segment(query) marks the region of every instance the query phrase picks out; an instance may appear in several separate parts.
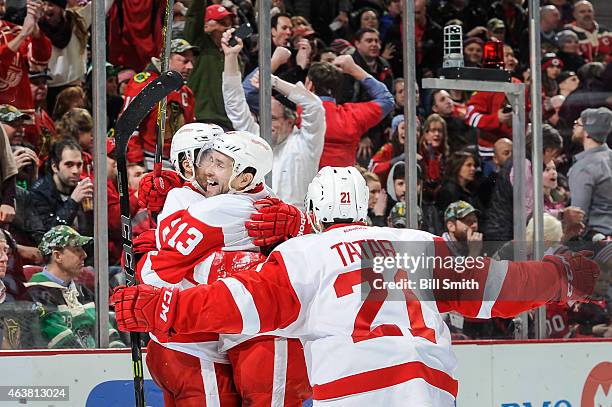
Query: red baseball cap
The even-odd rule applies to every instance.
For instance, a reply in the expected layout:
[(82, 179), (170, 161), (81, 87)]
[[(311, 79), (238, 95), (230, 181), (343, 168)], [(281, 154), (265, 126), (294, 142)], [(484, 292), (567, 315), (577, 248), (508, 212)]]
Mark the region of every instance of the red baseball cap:
[(222, 5), (211, 5), (206, 8), (205, 18), (205, 22), (212, 20), (218, 21), (223, 19), (229, 16), (233, 17), (236, 15), (230, 11)]
[(106, 142), (107, 154), (108, 155), (106, 156), (115, 157), (114, 152), (115, 152), (116, 142), (114, 138), (112, 138), (108, 137)]

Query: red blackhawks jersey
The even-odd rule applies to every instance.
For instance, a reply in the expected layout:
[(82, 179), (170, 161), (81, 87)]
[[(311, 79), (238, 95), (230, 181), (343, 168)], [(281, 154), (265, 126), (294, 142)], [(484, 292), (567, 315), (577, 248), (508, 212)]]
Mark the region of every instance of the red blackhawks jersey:
[[(238, 194), (225, 194), (207, 198), (195, 191), (193, 185), (189, 184), (184, 187), (171, 190), (160, 215), (156, 236), (158, 250), (147, 253), (139, 271), (141, 281), (159, 287), (174, 286), (184, 290), (200, 284), (210, 284), (219, 279), (254, 267), (265, 259), (253, 243), (246, 230), (244, 224), (255, 210), (253, 202), (271, 196), (271, 191), (262, 185), (250, 193)], [(195, 333), (187, 335), (178, 335), (168, 338), (152, 336), (152, 338), (166, 347), (219, 363), (229, 363), (225, 352), (220, 352), (218, 344), (219, 335), (215, 333)], [(187, 201), (190, 205), (185, 209)]]
[[(381, 285), (380, 275), (374, 272), (371, 264), (373, 257), (393, 257), (399, 253), (396, 241), (403, 242), (412, 257), (422, 256), (422, 242), (430, 242), (436, 256), (452, 256), (445, 243), (429, 233), (415, 230), (368, 227), (359, 224), (335, 225), (324, 233), (291, 239), (277, 247), (259, 268), (222, 279), (210, 285), (203, 285), (180, 293), (172, 329), (179, 333), (210, 332), (252, 334), (270, 332), (274, 335), (300, 338), (303, 343), (315, 405), (344, 406), (454, 406), (458, 385), (455, 374), (457, 363), (452, 351), (450, 332), (439, 314), (454, 311), (468, 317), (509, 317), (557, 298), (561, 290), (562, 280), (555, 266), (545, 262), (507, 262), (485, 258), (459, 273), (445, 262), (434, 262), (427, 270), (432, 279), (456, 282), (471, 280), (479, 283), (469, 291), (458, 289), (453, 297), (436, 288), (415, 291), (409, 287), (390, 290)], [(392, 268), (394, 275), (385, 277), (385, 281), (395, 282), (409, 281), (409, 272)], [(387, 300), (392, 293), (396, 300)]]
[[(173, 134), (183, 125), (195, 121), (195, 115), (194, 111), (195, 103), (195, 98), (193, 92), (187, 85), (183, 85), (178, 91), (173, 91), (167, 98), (167, 109), (166, 132), (164, 139), (163, 157), (169, 159), (171, 142)], [(157, 121), (158, 109), (156, 106), (145, 118), (141, 123), (138, 130), (130, 140), (128, 148), (133, 161), (138, 157), (138, 162), (145, 162), (145, 156), (154, 158), (157, 134)], [(125, 90), (123, 111), (131, 102), (141, 91), (145, 86), (160, 75), (152, 66), (151, 69), (137, 74), (127, 83)]]
[[(467, 103), (467, 111), (465, 117), (466, 124), (480, 130), (480, 134), (478, 138), (479, 152), (482, 157), (493, 157), (494, 143), (499, 139), (505, 137), (512, 139), (512, 127), (499, 122), (498, 111), (508, 105), (508, 101), (506, 95), (500, 92), (475, 92)], [(523, 82), (515, 78), (512, 78), (512, 83), (519, 84)]]

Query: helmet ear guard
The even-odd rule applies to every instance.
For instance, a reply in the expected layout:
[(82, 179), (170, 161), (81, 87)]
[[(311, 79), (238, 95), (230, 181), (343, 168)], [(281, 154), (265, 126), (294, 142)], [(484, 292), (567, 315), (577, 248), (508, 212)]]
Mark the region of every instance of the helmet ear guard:
[(368, 190), (363, 176), (353, 167), (323, 167), (309, 186), (305, 201), (305, 207), (312, 220), (311, 225), (315, 231), (321, 231), (323, 223), (344, 223), (365, 221), (367, 217)]

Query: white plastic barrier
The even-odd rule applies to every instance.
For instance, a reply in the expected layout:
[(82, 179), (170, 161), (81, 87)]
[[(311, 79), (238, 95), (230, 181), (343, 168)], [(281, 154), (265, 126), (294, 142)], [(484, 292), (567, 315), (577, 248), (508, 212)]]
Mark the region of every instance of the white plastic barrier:
[(612, 341), (591, 341), (557, 342), (550, 339), (536, 343), (516, 342), (509, 341), (502, 344), (462, 344), (454, 347), (459, 363), (458, 375), (459, 383), (458, 407), (484, 406), (509, 407), (612, 407)]
[[(458, 377), (460, 382), (457, 406), (463, 407), (612, 407), (612, 341), (582, 341), (566, 342), (542, 341), (537, 343), (513, 342), (492, 344), (488, 342), (472, 342), (455, 346), (455, 351), (459, 361)], [(0, 363), (2, 370), (0, 377), (0, 390), (5, 394), (7, 386), (23, 389), (33, 386), (43, 386), (36, 391), (41, 397), (43, 388), (54, 386), (69, 386), (69, 401), (42, 401), (22, 403), (17, 400), (0, 401), (0, 406), (17, 406), (24, 405), (66, 407), (121, 407), (133, 405), (133, 391), (131, 377), (131, 361), (128, 351), (107, 350), (103, 351), (46, 351), (0, 352)], [(158, 407), (163, 405), (160, 391), (147, 379), (147, 406)], [(0, 395), (0, 399), (6, 400), (6, 394)], [(151, 379), (147, 370), (144, 377)]]

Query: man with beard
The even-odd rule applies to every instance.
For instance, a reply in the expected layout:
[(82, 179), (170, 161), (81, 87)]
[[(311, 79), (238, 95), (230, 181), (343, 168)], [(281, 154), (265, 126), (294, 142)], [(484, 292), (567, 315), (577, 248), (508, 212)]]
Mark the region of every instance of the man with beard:
[(31, 231), (35, 241), (39, 242), (43, 234), (56, 225), (65, 225), (72, 226), (83, 235), (93, 236), (93, 210), (85, 211), (83, 202), (93, 198), (93, 184), (89, 178), (81, 180), (81, 176), (83, 163), (81, 146), (73, 139), (67, 139), (56, 142), (51, 146), (48, 163), (48, 175), (38, 180), (31, 189), (31, 201), (30, 216), (36, 219), (35, 225), (40, 225), (39, 229)]
[[(194, 109), (196, 105), (194, 94), (189, 86), (185, 84), (179, 90), (171, 92), (167, 99), (167, 110), (166, 131), (164, 135), (164, 144), (162, 154), (163, 160), (168, 160), (170, 156), (170, 148), (172, 137), (182, 125), (193, 122), (195, 118)], [(147, 170), (151, 171), (153, 168), (157, 136), (157, 124), (158, 108), (156, 105), (141, 123), (137, 132), (137, 136), (131, 138), (128, 147), (130, 162), (144, 162)], [(186, 82), (189, 78), (194, 68), (194, 59), (199, 53), (199, 48), (182, 39), (173, 39), (171, 44), (168, 68), (180, 73)], [(125, 99), (123, 110), (127, 107), (140, 91), (159, 76), (161, 68), (159, 58), (152, 58), (150, 63), (144, 71), (133, 76), (126, 86), (124, 94)]]
[(596, 109), (586, 109), (575, 122), (572, 141), (582, 144), (584, 151), (575, 156), (575, 161), (568, 174), (571, 193), (571, 204), (584, 210), (587, 236), (591, 237), (598, 233), (612, 237), (612, 193), (612, 152), (606, 143), (612, 127), (612, 111), (604, 107)]
[(475, 257), (479, 256), (482, 248), (482, 242), (483, 238), (482, 233), (478, 232), (478, 216), (479, 211), (466, 201), (457, 201), (450, 204), (444, 212), (444, 218), (447, 230), (443, 235), (443, 239), (447, 242), (450, 249), (457, 256), (468, 256)]

